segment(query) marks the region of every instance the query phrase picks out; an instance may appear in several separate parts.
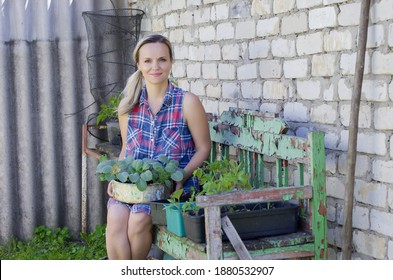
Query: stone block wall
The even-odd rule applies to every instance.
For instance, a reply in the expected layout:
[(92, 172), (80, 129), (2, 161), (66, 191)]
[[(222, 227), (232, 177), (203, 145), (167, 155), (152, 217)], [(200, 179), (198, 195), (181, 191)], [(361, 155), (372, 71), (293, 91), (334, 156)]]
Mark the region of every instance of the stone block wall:
[[(303, 136), (311, 129), (324, 130), (327, 155), (327, 176), (329, 243), (329, 258), (341, 259), (343, 212), (350, 112), (355, 70), (359, 19), (361, 0), (153, 0), (149, 1), (129, 0), (131, 7), (143, 9), (146, 13), (143, 25), (143, 33), (160, 33), (167, 36), (173, 44), (175, 57), (172, 74), (180, 86), (200, 96), (206, 111), (218, 114), (230, 107), (235, 107), (280, 113), (290, 124), (296, 134)], [(393, 33), (393, 0), (372, 0), (371, 5), (367, 47), (359, 120), (358, 153), (356, 171), (355, 202), (353, 213), (353, 242), (355, 259), (393, 259)]]

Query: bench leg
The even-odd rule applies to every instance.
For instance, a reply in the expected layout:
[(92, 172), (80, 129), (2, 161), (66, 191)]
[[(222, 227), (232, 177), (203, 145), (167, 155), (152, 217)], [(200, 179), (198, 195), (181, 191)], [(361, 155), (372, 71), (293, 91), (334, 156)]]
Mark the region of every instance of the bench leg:
[(207, 256), (209, 260), (217, 260), (221, 259), (222, 251), (222, 246), (221, 225), (221, 221), (220, 206), (214, 206), (210, 207), (204, 207), (205, 215), (205, 226), (206, 236)]

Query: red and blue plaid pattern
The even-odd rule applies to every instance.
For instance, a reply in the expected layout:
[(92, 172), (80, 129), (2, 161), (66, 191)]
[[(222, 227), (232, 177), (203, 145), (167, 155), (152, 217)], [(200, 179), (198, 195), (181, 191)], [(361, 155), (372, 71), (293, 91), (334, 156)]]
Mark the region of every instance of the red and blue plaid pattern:
[[(128, 119), (128, 127), (126, 149), (125, 155), (140, 159), (145, 158), (157, 159), (159, 155), (165, 155), (169, 158), (179, 161), (179, 167), (184, 168), (195, 153), (195, 146), (189, 129), (183, 117), (182, 105), (185, 92), (180, 88), (173, 85), (172, 83), (168, 82), (168, 88), (161, 108), (157, 114), (153, 115), (147, 100), (147, 96), (146, 87), (143, 87), (139, 104), (136, 105), (130, 113)], [(199, 188), (196, 178), (192, 177), (184, 183), (184, 188), (186, 192), (193, 186), (197, 189)]]

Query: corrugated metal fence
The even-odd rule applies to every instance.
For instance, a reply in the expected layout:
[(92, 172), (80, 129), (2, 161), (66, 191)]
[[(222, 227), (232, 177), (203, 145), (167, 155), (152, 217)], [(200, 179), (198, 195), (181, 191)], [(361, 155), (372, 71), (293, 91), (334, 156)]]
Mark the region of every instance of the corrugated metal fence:
[[(51, 227), (66, 226), (76, 233), (81, 230), (81, 127), (90, 113), (98, 111), (96, 105), (73, 116), (66, 115), (81, 110), (94, 101), (90, 92), (86, 56), (88, 44), (82, 11), (88, 11), (113, 8), (112, 3), (108, 0), (0, 0), (0, 145), (0, 176), (1, 180), (0, 195), (0, 242), (3, 243), (12, 236), (24, 239), (31, 237), (35, 227), (42, 224)], [(105, 188), (95, 180), (94, 172), (89, 172), (89, 186), (88, 229), (91, 230), (96, 224), (105, 222)], [(95, 168), (96, 159), (89, 159), (90, 170)]]

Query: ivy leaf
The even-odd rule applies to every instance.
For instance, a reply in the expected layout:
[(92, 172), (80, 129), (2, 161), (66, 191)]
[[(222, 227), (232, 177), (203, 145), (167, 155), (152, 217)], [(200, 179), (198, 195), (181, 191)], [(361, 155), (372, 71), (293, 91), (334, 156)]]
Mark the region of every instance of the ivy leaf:
[(149, 170), (146, 171), (140, 175), (140, 178), (145, 181), (148, 182), (152, 180), (153, 179), (153, 175), (151, 171)]
[(181, 170), (177, 170), (171, 175), (171, 179), (177, 182), (179, 182), (183, 179), (184, 175), (183, 177), (183, 172), (179, 171)]
[(127, 181), (128, 177), (128, 173), (126, 172), (121, 172), (117, 174), (117, 178), (120, 182), (125, 183)]
[(142, 180), (138, 180), (136, 183), (136, 185), (138, 189), (138, 190), (143, 191), (145, 191), (147, 187), (147, 185), (146, 181)]

